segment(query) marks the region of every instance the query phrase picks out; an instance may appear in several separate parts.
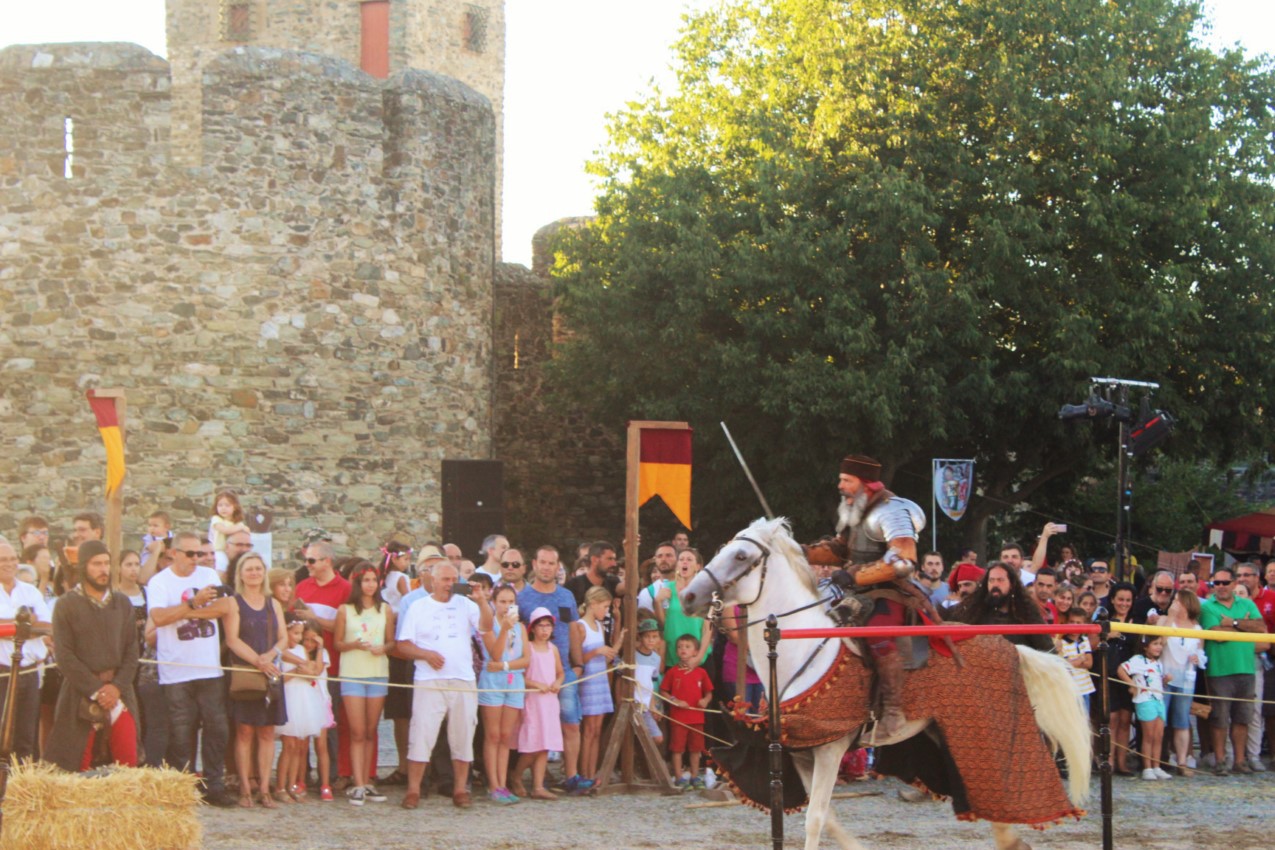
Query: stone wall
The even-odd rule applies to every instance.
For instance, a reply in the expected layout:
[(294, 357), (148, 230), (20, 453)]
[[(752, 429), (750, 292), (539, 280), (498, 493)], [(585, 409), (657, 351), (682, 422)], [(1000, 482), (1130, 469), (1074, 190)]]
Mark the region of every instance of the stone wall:
[[(559, 547), (566, 558), (577, 543), (606, 538), (619, 546), (624, 533), (625, 421), (595, 421), (548, 394), (544, 372), (552, 351), (553, 317), (550, 286), (545, 277), (518, 265), (501, 264), (496, 267), (494, 345), (498, 420), (494, 452), (504, 463), (508, 534), (515, 544), (531, 548), (546, 542)], [(552, 225), (536, 235), (534, 268), (548, 268), (545, 253), (551, 243), (550, 234), (558, 225)]]
[[(104, 454), (83, 394), (88, 387), (124, 387), (129, 395), (125, 538), (135, 541), (150, 510), (168, 509), (182, 526), (205, 526), (213, 490), (228, 485), (276, 514), (276, 550), (295, 546), (297, 530), (317, 525), (348, 534), (350, 544), (367, 549), (398, 526), (431, 537), (439, 528), (441, 459), (490, 457), (492, 449), (492, 285), (496, 130), (488, 99), (450, 78), (409, 70), (380, 82), (336, 59), (274, 49), (240, 48), (203, 63), (199, 121), (200, 168), (180, 168), (170, 139), (172, 79), (166, 62), (133, 45), (44, 45), (0, 50), (0, 473), (0, 529), (9, 532), (30, 511), (64, 522), (75, 510), (100, 509)], [(64, 179), (64, 120), (74, 120), (74, 176)]]
[[(207, 64), (235, 46), (271, 47), (319, 54), (341, 60), (355, 68), (360, 68), (362, 35), (361, 0), (167, 0), (167, 42), (173, 77), (174, 133), (179, 142), (173, 152), (178, 163), (198, 167), (201, 147), (193, 142), (201, 137), (201, 78)], [(390, 7), (389, 53), (391, 74), (408, 69), (427, 70), (455, 78), (489, 99), (494, 116), (495, 164), (496, 257), (500, 255), (500, 222), (503, 150), (503, 105), (505, 62), (505, 17), (503, 0), (392, 0)], [(224, 22), (233, 7), (247, 6), (247, 28), (240, 38), (230, 39)], [(474, 25), (470, 21), (479, 21), (480, 46), (468, 38)]]

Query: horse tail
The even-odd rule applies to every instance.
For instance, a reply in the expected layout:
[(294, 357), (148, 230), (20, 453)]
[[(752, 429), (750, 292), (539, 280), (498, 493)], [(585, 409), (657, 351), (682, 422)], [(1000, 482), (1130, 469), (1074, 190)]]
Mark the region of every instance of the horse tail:
[(1089, 721), (1068, 664), (1060, 657), (1017, 645), (1021, 673), (1040, 728), (1047, 737), (1054, 751), (1060, 749), (1066, 758), (1069, 776), (1068, 794), (1074, 805), (1081, 806), (1088, 799), (1092, 764), (1092, 740)]

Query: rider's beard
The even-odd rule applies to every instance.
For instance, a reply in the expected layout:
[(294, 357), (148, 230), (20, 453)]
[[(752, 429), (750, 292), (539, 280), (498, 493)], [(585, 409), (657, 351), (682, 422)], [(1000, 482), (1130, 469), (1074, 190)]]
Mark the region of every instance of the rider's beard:
[(840, 503), (838, 509), (839, 520), (837, 526), (839, 532), (847, 528), (855, 528), (860, 524), (867, 506), (868, 496), (866, 490), (861, 489), (850, 502), (844, 499)]
[(1007, 596), (1003, 591), (998, 588), (992, 588), (988, 590), (988, 599), (992, 606), (998, 608), (1002, 606), (1007, 601)]

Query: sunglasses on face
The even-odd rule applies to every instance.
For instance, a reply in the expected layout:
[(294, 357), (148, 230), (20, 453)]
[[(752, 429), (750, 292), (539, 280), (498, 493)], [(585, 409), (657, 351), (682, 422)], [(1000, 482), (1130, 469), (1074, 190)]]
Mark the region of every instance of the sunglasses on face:
[(1174, 589), (1170, 587), (1155, 587), (1153, 589), (1155, 593), (1171, 593)]
[(501, 565), (502, 568), (520, 568), (523, 566), (523, 562), (519, 561), (512, 561), (508, 562), (502, 562)]
[(316, 558), (308, 557), (303, 559), (304, 563), (308, 565), (312, 565), (327, 559), (323, 558)]
[(182, 554), (187, 557), (192, 559), (197, 558), (201, 553), (197, 550), (181, 550), (173, 549), (173, 553), (178, 553)]
[(1230, 586), (1234, 582), (1231, 580), (1215, 580), (1211, 583), (1215, 586)]

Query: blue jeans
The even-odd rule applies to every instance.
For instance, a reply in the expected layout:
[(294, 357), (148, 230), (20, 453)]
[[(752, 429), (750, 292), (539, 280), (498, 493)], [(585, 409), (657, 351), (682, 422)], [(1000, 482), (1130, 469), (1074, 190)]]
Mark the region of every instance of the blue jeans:
[(202, 732), (201, 754), (202, 758), (201, 769), (205, 786), (209, 793), (224, 793), (225, 753), (229, 735), (225, 706), (225, 678), (220, 676), (161, 686), (168, 707), (170, 720), (169, 763), (178, 769), (191, 773), (194, 765), (192, 742), (196, 732)]

